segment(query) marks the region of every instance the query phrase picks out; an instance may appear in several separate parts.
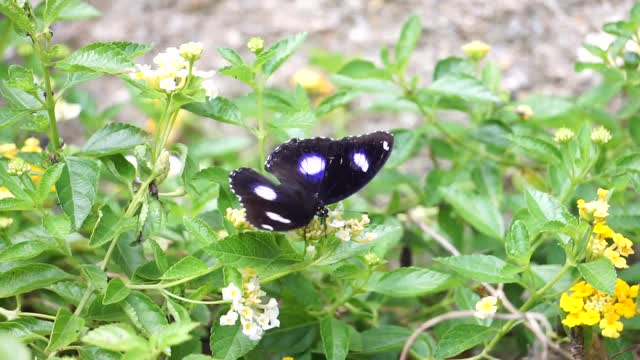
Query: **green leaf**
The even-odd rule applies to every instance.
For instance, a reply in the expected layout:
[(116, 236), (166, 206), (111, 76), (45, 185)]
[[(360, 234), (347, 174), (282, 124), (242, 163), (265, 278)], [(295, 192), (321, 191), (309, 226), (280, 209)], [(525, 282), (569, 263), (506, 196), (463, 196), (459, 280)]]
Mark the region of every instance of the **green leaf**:
[(195, 277), (208, 272), (209, 270), (208, 266), (200, 260), (192, 256), (186, 256), (181, 259), (167, 270), (161, 277), (164, 280), (181, 279), (189, 277)]
[(71, 278), (71, 276), (59, 268), (53, 265), (38, 263), (34, 263), (19, 266), (0, 274), (0, 298), (5, 298), (32, 291), (37, 289), (42, 288), (59, 281)]
[(17, 177), (10, 175), (4, 167), (5, 166), (0, 166), (0, 183), (4, 186), (17, 198), (24, 200), (30, 200), (30, 194), (26, 193), (31, 190), (25, 186), (25, 182), (23, 182)]
[(53, 352), (62, 349), (76, 340), (79, 336), (84, 326), (84, 319), (78, 316), (71, 314), (68, 310), (61, 308), (57, 314), (51, 334), (49, 343), (46, 349), (47, 352)]
[(95, 265), (91, 264), (84, 264), (80, 266), (83, 274), (96, 289), (101, 293), (105, 291), (107, 287), (107, 277), (104, 271)]
[(291, 36), (276, 43), (267, 50), (259, 55), (258, 60), (262, 57), (267, 57), (268, 59), (262, 66), (262, 72), (267, 78), (275, 72), (297, 49), (304, 41), (308, 35), (305, 31)]
[(457, 286), (461, 283), (452, 275), (422, 268), (409, 267), (397, 269), (389, 272), (375, 272), (370, 278), (366, 288), (369, 291), (380, 293), (392, 297), (415, 297), (440, 292)]
[(511, 135), (509, 138), (515, 146), (522, 148), (527, 156), (531, 156), (539, 160), (556, 164), (560, 164), (562, 157), (560, 151), (551, 143), (543, 139), (522, 135)]
[(438, 358), (450, 358), (459, 354), (466, 350), (474, 347), (490, 339), (495, 334), (496, 330), (490, 327), (473, 324), (461, 324), (451, 327), (442, 337), (436, 350), (435, 357)]
[(519, 281), (514, 273), (516, 270), (500, 258), (490, 255), (473, 254), (475, 255), (465, 255), (436, 258), (435, 260), (460, 275), (470, 279), (482, 282), (495, 283), (510, 283)]
[(228, 360), (234, 360), (243, 356), (253, 349), (259, 342), (251, 340), (243, 334), (241, 325), (229, 326), (222, 326), (219, 324), (219, 320), (216, 320), (211, 331), (210, 342), (210, 347), (212, 355), (217, 359)]
[(56, 183), (56, 188), (60, 204), (62, 208), (72, 221), (72, 227), (75, 229), (79, 228), (89, 214), (97, 196), (98, 186), (100, 171), (100, 163), (95, 160), (70, 156), (65, 158), (65, 166), (61, 176)]
[(85, 360), (121, 360), (121, 354), (116, 352), (104, 349), (94, 346), (85, 346), (78, 349), (79, 358)]
[(70, 4), (71, 0), (49, 0), (45, 2), (45, 8), (43, 18), (45, 27), (49, 27), (59, 16), (62, 11)]
[(44, 217), (43, 223), (45, 230), (52, 236), (57, 239), (67, 240), (69, 235), (71, 232), (71, 222), (68, 216), (64, 214), (60, 214), (58, 215), (48, 215)]
[(3, 80), (0, 83), (0, 96), (3, 97), (6, 102), (10, 107), (20, 111), (31, 109), (34, 111), (42, 107), (42, 106), (35, 97), (21, 90), (13, 88), (9, 86), (7, 81)]
[(184, 105), (183, 108), (197, 115), (207, 117), (222, 122), (236, 125), (243, 126), (243, 118), (240, 109), (231, 101), (225, 98), (219, 96), (212, 99), (208, 98), (206, 102), (191, 103)]
[(235, 234), (213, 243), (207, 247), (208, 252), (213, 256), (226, 265), (237, 268), (255, 268), (266, 272), (290, 266), (299, 260), (299, 256), (294, 251), (283, 234), (271, 232), (246, 232)]
[(353, 93), (345, 91), (340, 91), (322, 100), (317, 107), (315, 111), (316, 117), (320, 118), (321, 117), (332, 112), (334, 110), (341, 107), (348, 105), (352, 101), (355, 96)]
[(463, 191), (454, 186), (439, 189), (446, 201), (452, 205), (458, 214), (459, 214), (478, 231), (492, 238), (498, 239), (502, 239), (504, 231), (504, 224), (502, 216), (498, 208), (484, 195), (479, 195)]
[(14, 109), (4, 106), (0, 108), (0, 129), (11, 126), (15, 123), (27, 117), (31, 112), (30, 110)]
[(192, 239), (204, 246), (208, 245), (212, 243), (217, 240), (217, 235), (205, 221), (199, 218), (193, 218), (184, 216), (183, 223), (187, 232), (191, 235), (190, 239)]
[(519, 264), (524, 265), (528, 264), (532, 251), (528, 231), (525, 222), (521, 220), (514, 220), (507, 233), (505, 243), (505, 251), (508, 257), (514, 260)]
[(152, 49), (152, 46), (144, 44), (135, 43), (126, 41), (113, 41), (115, 42), (110, 42), (106, 43), (115, 47), (120, 50), (131, 60), (132, 60), (145, 54)]
[(610, 295), (613, 296), (616, 282), (616, 272), (613, 265), (609, 259), (604, 257), (587, 263), (579, 264), (578, 267), (585, 280), (595, 288)]
[(95, 80), (101, 76), (100, 74), (89, 72), (76, 72), (72, 73), (65, 73), (62, 78), (59, 93), (87, 81)]
[(574, 218), (571, 215), (560, 202), (550, 195), (534, 189), (532, 188), (528, 188), (525, 194), (525, 200), (528, 210), (532, 216), (542, 222), (557, 221), (563, 224), (565, 224)]
[(88, 45), (77, 50), (61, 61), (57, 65), (59, 69), (69, 72), (93, 72), (112, 75), (122, 73), (134, 66), (128, 55), (117, 46), (110, 43), (101, 43), (99, 42)]
[(102, 157), (100, 159), (106, 167), (108, 171), (124, 184), (130, 184), (135, 178), (136, 174), (136, 170), (134, 166), (121, 154), (114, 154), (114, 155)]
[(0, 338), (0, 359), (23, 360), (30, 360), (35, 359), (27, 346), (23, 344), (20, 340), (13, 336), (1, 335)]
[(62, 10), (57, 19), (59, 21), (65, 21), (86, 19), (98, 17), (102, 14), (96, 9), (96, 8), (89, 4), (81, 0), (71, 0), (69, 4)]
[(94, 345), (101, 348), (113, 351), (127, 351), (137, 349), (148, 349), (147, 341), (143, 338), (137, 335), (134, 330), (127, 324), (114, 323), (112, 324), (103, 325), (88, 332), (86, 335), (82, 337), (82, 341), (88, 344)]
[(394, 136), (394, 145), (390, 156), (386, 164), (389, 168), (394, 168), (409, 160), (418, 148), (420, 144), (420, 135), (416, 131), (400, 129), (393, 132)]
[(168, 325), (161, 329), (159, 333), (153, 335), (151, 341), (157, 349), (163, 349), (183, 343), (192, 338), (189, 333), (199, 325), (198, 323), (188, 322), (176, 322)]
[(434, 81), (428, 89), (429, 92), (438, 95), (448, 97), (452, 96), (461, 98), (467, 101), (476, 102), (499, 102), (500, 100), (494, 93), (478, 80), (471, 76), (457, 73), (458, 74), (448, 74)]
[(35, 196), (35, 200), (37, 203), (41, 203), (45, 201), (48, 197), (52, 190), (55, 184), (61, 176), (65, 165), (64, 163), (56, 163), (46, 169), (41, 179), (36, 192)]
[(123, 123), (110, 123), (101, 128), (90, 137), (84, 147), (82, 152), (84, 155), (103, 156), (123, 152), (138, 145), (145, 143), (147, 140), (148, 133), (132, 125)]
[(402, 72), (407, 66), (409, 59), (419, 40), (421, 33), (421, 22), (419, 17), (414, 15), (409, 18), (404, 24), (398, 41), (395, 48), (396, 67)]
[(439, 61), (436, 65), (433, 76), (433, 80), (439, 79), (449, 74), (459, 74), (474, 75), (474, 69), (470, 62), (463, 58), (459, 57), (449, 57)]
[(283, 129), (290, 129), (292, 128), (308, 130), (315, 124), (316, 118), (314, 112), (303, 111), (291, 113), (284, 114), (280, 114), (280, 116), (275, 116), (272, 120), (271, 124), (276, 127)]
[(234, 49), (228, 48), (218, 48), (217, 51), (222, 57), (230, 63), (234, 65), (239, 65), (243, 64), (243, 60), (241, 56)]
[(26, 68), (22, 66), (13, 64), (9, 67), (8, 72), (8, 77), (7, 84), (12, 87), (19, 89), (26, 92), (27, 91), (34, 89), (36, 82), (35, 84), (33, 73), (31, 70)]
[(125, 284), (121, 278), (116, 277), (111, 280), (108, 284), (104, 293), (104, 296), (102, 300), (103, 305), (115, 304), (123, 300), (128, 297), (131, 292), (129, 288)]
[(159, 306), (154, 303), (148, 296), (140, 292), (132, 292), (121, 305), (123, 306), (123, 309), (133, 324), (148, 335), (160, 332), (168, 323), (166, 318)]
[(404, 327), (388, 325), (384, 325), (377, 328), (372, 328), (361, 333), (362, 341), (362, 353), (367, 354), (386, 352), (396, 350), (400, 350), (403, 346), (407, 339), (413, 331)]
[(55, 249), (54, 245), (38, 240), (31, 240), (10, 245), (0, 250), (0, 262), (24, 260), (31, 259), (46, 251)]
[(255, 75), (252, 68), (245, 64), (240, 64), (238, 65), (227, 66), (222, 68), (217, 71), (220, 74), (242, 81), (250, 86), (254, 86)]
[(346, 323), (331, 316), (323, 318), (320, 322), (320, 333), (325, 354), (328, 360), (342, 360), (346, 359), (349, 349), (350, 331)]
[(15, 27), (23, 32), (28, 33), (35, 31), (34, 25), (29, 18), (24, 10), (17, 5), (15, 1), (11, 0), (0, 0), (0, 12), (5, 16), (12, 22)]

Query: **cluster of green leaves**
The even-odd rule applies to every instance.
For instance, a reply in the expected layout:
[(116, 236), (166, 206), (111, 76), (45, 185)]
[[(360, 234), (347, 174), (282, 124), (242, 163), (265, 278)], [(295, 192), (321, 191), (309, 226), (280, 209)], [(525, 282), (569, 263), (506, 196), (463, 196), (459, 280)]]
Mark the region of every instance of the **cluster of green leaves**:
[[(39, 169), (18, 176), (10, 172), (7, 158), (0, 159), (0, 185), (13, 195), (0, 200), (0, 216), (14, 222), (0, 231), (0, 352), (9, 349), (16, 360), (36, 358), (129, 359), (218, 359), (311, 358), (323, 354), (327, 359), (396, 358), (415, 327), (428, 318), (454, 310), (472, 310), (480, 297), (478, 283), (503, 284), (507, 296), (519, 310), (543, 313), (562, 335), (558, 295), (581, 278), (601, 291), (612, 294), (617, 276), (631, 283), (640, 283), (640, 268), (634, 265), (619, 274), (607, 259), (588, 261), (584, 253), (591, 226), (579, 218), (574, 203), (579, 198), (592, 199), (598, 186), (612, 191), (609, 225), (632, 239), (640, 233), (640, 210), (635, 193), (640, 180), (640, 122), (638, 53), (623, 50), (628, 42), (639, 46), (640, 4), (632, 9), (629, 21), (606, 24), (603, 30), (616, 36), (608, 50), (586, 46), (602, 63), (577, 65), (578, 70), (590, 68), (603, 74), (601, 83), (575, 98), (533, 95), (516, 101), (501, 89), (500, 67), (490, 59), (453, 56), (438, 61), (429, 81), (406, 72), (423, 30), (419, 17), (405, 21), (394, 49), (382, 49), (379, 63), (320, 51), (313, 53), (311, 63), (328, 74), (336, 92), (323, 98), (312, 97), (301, 85), (293, 89), (269, 87), (268, 80), (306, 40), (307, 33), (297, 34), (243, 56), (241, 50), (220, 47), (217, 52), (230, 64), (217, 72), (243, 82), (250, 90), (243, 96), (206, 98), (196, 81), (171, 95), (128, 76), (134, 59), (152, 50), (149, 46), (124, 41), (93, 43), (71, 52), (62, 45), (52, 45), (50, 27), (55, 22), (98, 16), (97, 10), (81, 0), (48, 0), (32, 8), (28, 0), (22, 8), (15, 0), (0, 0), (0, 53), (16, 47), (23, 65), (0, 63), (0, 93), (6, 105), (0, 108), (0, 142), (9, 143), (33, 134), (46, 134), (50, 141), (44, 152), (16, 154)], [(345, 201), (344, 208), (369, 210), (376, 239), (368, 244), (341, 242), (332, 235), (316, 243), (316, 253), (309, 253), (298, 235), (236, 230), (225, 216), (227, 207), (240, 207), (228, 184), (228, 172), (253, 160), (261, 169), (269, 148), (291, 137), (307, 136), (322, 126), (332, 125), (337, 134), (343, 134), (346, 122), (375, 113), (392, 114), (411, 113), (423, 119), (415, 129), (393, 129), (396, 144), (386, 167), (365, 190)], [(413, 358), (448, 358), (477, 348), (484, 355), (526, 354), (536, 340), (514, 321), (466, 318), (443, 322), (416, 338), (410, 353)], [(221, 326), (219, 319), (229, 308), (220, 298), (220, 288), (241, 282), (240, 269), (256, 268), (263, 289), (280, 303), (280, 328), (269, 330), (259, 342), (245, 337), (240, 326)], [(119, 76), (131, 92), (135, 105), (158, 123), (153, 135), (131, 124), (111, 122), (121, 106), (99, 111), (95, 100), (76, 86), (103, 76)], [(63, 100), (82, 104), (80, 118), (87, 138), (83, 146), (64, 145), (59, 139), (54, 105)], [(203, 137), (202, 121), (188, 121), (196, 115), (245, 129), (256, 141), (243, 137)], [(628, 356), (623, 350), (637, 341), (640, 321), (626, 321), (622, 339), (607, 340), (602, 351)], [(179, 116), (188, 117), (182, 130), (190, 143), (169, 145), (167, 140)], [(554, 142), (550, 130), (562, 126), (571, 128), (577, 135), (566, 143)], [(614, 135), (606, 145), (593, 141), (590, 133), (595, 126), (605, 126)], [(161, 156), (165, 148), (183, 165), (176, 174), (169, 174)], [(456, 256), (434, 242), (434, 231), (463, 254)], [(366, 109), (355, 104), (359, 97), (368, 97)], [(522, 106), (530, 107), (532, 114), (521, 114)]]

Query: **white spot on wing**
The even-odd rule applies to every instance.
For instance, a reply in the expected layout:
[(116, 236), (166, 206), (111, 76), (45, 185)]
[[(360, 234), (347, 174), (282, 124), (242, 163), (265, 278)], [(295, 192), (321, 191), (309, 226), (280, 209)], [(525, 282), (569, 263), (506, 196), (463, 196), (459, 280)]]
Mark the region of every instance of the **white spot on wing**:
[(266, 224), (262, 224), (261, 226), (263, 229), (270, 230), (270, 231), (274, 229), (272, 226)]
[(299, 170), (302, 174), (306, 175), (310, 175), (312, 176), (320, 174), (325, 170), (326, 163), (324, 158), (316, 154), (311, 154), (302, 158), (299, 163)]
[(264, 213), (271, 219), (275, 221), (276, 221), (287, 224), (291, 223), (292, 222), (288, 219), (287, 219), (276, 213), (266, 211), (268, 212)]
[(387, 141), (383, 141), (383, 149), (387, 151), (389, 150), (389, 145)]
[(364, 172), (368, 172), (367, 171), (369, 167), (369, 163), (365, 154), (361, 152), (357, 152), (353, 154), (353, 160), (356, 165)]
[(277, 196), (276, 192), (272, 189), (266, 186), (262, 185), (259, 185), (254, 188), (254, 192), (260, 197), (266, 200), (267, 200), (271, 201), (276, 199), (278, 197)]

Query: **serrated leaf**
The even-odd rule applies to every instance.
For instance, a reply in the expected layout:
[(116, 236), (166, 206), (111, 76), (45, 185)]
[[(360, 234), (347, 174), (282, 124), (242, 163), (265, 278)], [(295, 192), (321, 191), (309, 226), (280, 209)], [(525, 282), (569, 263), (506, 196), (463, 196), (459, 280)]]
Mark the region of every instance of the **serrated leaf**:
[(276, 43), (267, 50), (258, 56), (270, 54), (268, 59), (262, 66), (262, 72), (268, 77), (274, 73), (297, 49), (304, 41), (308, 35), (305, 31), (291, 36)]
[(407, 65), (408, 61), (418, 42), (421, 34), (421, 21), (419, 17), (414, 15), (409, 18), (404, 24), (398, 41), (395, 47), (395, 53), (396, 63), (395, 65), (399, 71), (404, 71)]
[(441, 338), (435, 353), (435, 358), (450, 358), (478, 345), (489, 339), (497, 331), (493, 328), (474, 324), (459, 324), (449, 329)]
[(243, 126), (243, 118), (240, 109), (231, 101), (225, 98), (219, 96), (212, 99), (208, 98), (206, 102), (190, 103), (183, 106), (184, 109), (197, 115), (207, 117), (222, 122), (236, 125)]
[(157, 349), (163, 349), (183, 343), (192, 338), (190, 332), (196, 328), (200, 324), (191, 322), (175, 322), (177, 323), (172, 323), (166, 326), (153, 336), (152, 341)]
[(35, 88), (35, 83), (33, 73), (31, 70), (19, 65), (14, 64), (9, 67), (8, 72), (8, 77), (7, 84), (12, 87), (19, 89), (23, 91), (28, 91)]
[(38, 240), (32, 240), (30, 241), (25, 241), (10, 245), (0, 250), (0, 262), (24, 260), (31, 259), (46, 251), (55, 249), (54, 245)]
[(205, 246), (210, 244), (217, 240), (217, 235), (206, 222), (199, 218), (183, 217), (183, 223), (187, 232), (191, 235), (191, 239), (195, 240), (202, 245)]
[(348, 104), (352, 101), (355, 96), (353, 93), (345, 91), (340, 91), (322, 100), (317, 107), (315, 111), (317, 117), (319, 118), (331, 112), (336, 109), (344, 106)]
[(71, 314), (68, 310), (61, 308), (57, 314), (51, 334), (49, 343), (46, 349), (49, 352), (53, 352), (61, 349), (72, 343), (79, 337), (84, 325), (84, 319), (78, 316)]
[(224, 59), (228, 61), (232, 64), (234, 65), (238, 65), (243, 64), (243, 60), (241, 56), (234, 49), (228, 48), (218, 48), (217, 51)]
[(519, 135), (512, 135), (508, 137), (516, 147), (517, 146), (525, 150), (525, 154), (529, 156), (530, 155), (539, 160), (549, 162), (556, 164), (560, 163), (562, 157), (560, 151), (551, 143), (542, 139), (529, 136)]
[(97, 196), (98, 186), (100, 171), (100, 164), (97, 160), (69, 156), (65, 160), (65, 166), (61, 176), (56, 183), (56, 188), (60, 204), (64, 211), (72, 221), (72, 227), (75, 229), (79, 228), (89, 214)]
[(22, 31), (27, 33), (35, 31), (34, 24), (30, 20), (27, 15), (25, 11), (17, 5), (15, 1), (9, 0), (0, 0), (0, 12), (10, 20), (16, 28)]
[(128, 69), (132, 68), (134, 65), (125, 52), (121, 50), (116, 46), (110, 43), (102, 43), (98, 42), (83, 47), (77, 50), (61, 61), (57, 65), (59, 69), (69, 72), (94, 72), (113, 75), (121, 73)]
[(180, 279), (190, 277), (194, 277), (203, 274), (207, 273), (209, 270), (208, 266), (200, 260), (192, 256), (188, 256), (181, 259), (167, 270), (161, 277), (163, 280)]
[(130, 293), (130, 289), (126, 286), (121, 278), (116, 277), (111, 280), (108, 284), (104, 292), (104, 296), (102, 300), (103, 305), (115, 304), (123, 300), (128, 297)]
[(518, 281), (514, 268), (510, 266), (503, 260), (497, 257), (490, 255), (485, 255), (476, 254), (472, 255), (464, 255), (439, 258), (434, 259), (456, 273), (466, 278), (482, 282), (495, 283), (510, 283)]
[(320, 322), (320, 333), (325, 354), (328, 360), (342, 360), (346, 359), (349, 349), (350, 331), (347, 324), (331, 316), (323, 318)]
[(112, 45), (120, 50), (131, 60), (132, 60), (145, 54), (151, 50), (152, 46), (144, 44), (135, 43), (126, 41), (115, 41), (113, 42), (106, 43)]
[(275, 116), (272, 120), (272, 125), (279, 128), (284, 129), (291, 129), (293, 128), (306, 130), (311, 128), (315, 124), (316, 118), (314, 113), (306, 111), (302, 111), (298, 112), (285, 114), (280, 114), (280, 116)]
[(85, 19), (94, 18), (100, 16), (101, 14), (96, 8), (82, 0), (71, 0), (69, 4), (61, 11), (57, 18), (58, 21), (65, 21)]
[(448, 74), (434, 81), (428, 89), (428, 92), (442, 96), (449, 96), (462, 98), (467, 101), (478, 102), (500, 102), (499, 98), (481, 82), (473, 77), (465, 74), (455, 73)]
[(400, 129), (393, 132), (394, 136), (394, 145), (390, 156), (385, 166), (392, 168), (394, 168), (409, 160), (418, 148), (420, 144), (420, 135), (416, 133), (416, 131)]
[(253, 349), (258, 343), (258, 341), (250, 340), (247, 336), (243, 334), (241, 325), (227, 326), (222, 326), (219, 324), (219, 320), (216, 320), (211, 331), (210, 342), (210, 347), (212, 355), (217, 359), (228, 360), (234, 360), (243, 356)]
[(59, 215), (48, 215), (44, 217), (43, 224), (45, 229), (48, 233), (50, 235), (57, 239), (66, 240), (71, 232), (71, 222), (69, 218), (64, 213)]
[(70, 278), (71, 276), (59, 268), (53, 265), (36, 263), (19, 266), (0, 274), (0, 298), (4, 298), (28, 292), (45, 287), (56, 282)]
[(88, 140), (81, 152), (85, 155), (104, 156), (122, 152), (129, 149), (146, 142), (148, 133), (141, 129), (129, 124), (121, 123), (111, 123), (104, 126), (93, 134)]
[(35, 201), (40, 204), (46, 200), (53, 189), (55, 184), (61, 176), (65, 165), (64, 163), (57, 163), (47, 168), (42, 176), (35, 195)]
[(299, 260), (299, 256), (293, 250), (285, 237), (281, 233), (265, 232), (246, 232), (235, 234), (213, 243), (207, 247), (207, 251), (213, 256), (226, 265), (237, 268), (252, 268), (261, 269), (264, 271), (271, 271), (275, 269), (290, 266)]
[(80, 266), (83, 274), (96, 289), (101, 293), (105, 291), (107, 287), (107, 277), (104, 271), (95, 265), (91, 264), (85, 264)]
[(235, 65), (227, 66), (222, 68), (217, 71), (218, 73), (241, 81), (253, 87), (254, 81), (255, 76), (252, 68), (245, 64), (239, 64)]
[(435, 293), (452, 288), (460, 284), (456, 277), (452, 275), (428, 269), (411, 267), (409, 268), (402, 268), (383, 273), (379, 272), (373, 273), (366, 287), (368, 291), (376, 292), (393, 297), (415, 297)]
[(514, 220), (507, 233), (505, 241), (505, 251), (508, 257), (514, 260), (518, 263), (524, 265), (528, 264), (532, 251), (528, 232), (525, 221), (520, 220)]
[(604, 257), (587, 263), (579, 264), (578, 268), (586, 281), (596, 289), (613, 296), (616, 283), (616, 272), (613, 265), (609, 259)]
[(146, 340), (136, 334), (134, 330), (129, 325), (116, 323), (112, 324), (103, 325), (88, 332), (86, 335), (82, 337), (82, 341), (88, 344), (94, 345), (101, 348), (113, 351), (127, 351), (137, 349), (144, 350), (148, 348)]
[(525, 201), (527, 205), (527, 208), (531, 215), (539, 221), (543, 222), (556, 221), (565, 224), (573, 218), (566, 209), (560, 202), (550, 195), (534, 189), (532, 188), (528, 188), (525, 194)]
[(71, 0), (49, 0), (45, 2), (45, 8), (43, 18), (45, 27), (49, 27), (59, 16), (62, 11), (71, 3)]
[(11, 126), (17, 122), (23, 119), (27, 118), (31, 111), (22, 109), (14, 109), (4, 106), (0, 108), (0, 129)]
[(129, 318), (134, 324), (148, 335), (156, 333), (162, 330), (168, 323), (166, 318), (159, 306), (152, 301), (148, 296), (140, 292), (132, 292), (121, 305)]
[(504, 224), (502, 215), (497, 207), (492, 203), (488, 197), (458, 190), (455, 186), (454, 186), (439, 189), (446, 201), (453, 206), (457, 213), (459, 214), (478, 231), (490, 237), (497, 239), (502, 239), (504, 232)]

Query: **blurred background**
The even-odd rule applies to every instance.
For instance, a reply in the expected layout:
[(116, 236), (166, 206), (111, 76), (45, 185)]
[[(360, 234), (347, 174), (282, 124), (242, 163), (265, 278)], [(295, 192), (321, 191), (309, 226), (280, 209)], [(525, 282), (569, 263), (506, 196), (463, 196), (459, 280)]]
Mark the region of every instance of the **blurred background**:
[[(65, 43), (74, 49), (95, 41), (125, 40), (154, 45), (154, 49), (137, 62), (150, 63), (155, 53), (188, 41), (199, 41), (205, 44), (205, 54), (201, 64), (206, 70), (219, 68), (227, 64), (214, 50), (218, 47), (233, 47), (244, 56), (249, 55), (245, 45), (250, 36), (262, 36), (268, 45), (295, 32), (306, 31), (311, 34), (302, 48), (273, 78), (271, 86), (291, 87), (291, 77), (296, 71), (308, 67), (311, 58), (323, 55), (317, 49), (354, 57), (362, 57), (379, 63), (379, 50), (396, 42), (403, 21), (412, 13), (422, 17), (423, 33), (408, 70), (428, 80), (437, 59), (462, 54), (461, 46), (472, 40), (481, 40), (491, 45), (490, 58), (498, 62), (504, 75), (503, 88), (518, 99), (530, 93), (574, 95), (595, 79), (595, 74), (573, 72), (573, 64), (579, 56), (587, 56), (579, 51), (580, 44), (586, 41), (591, 43), (606, 42), (598, 30), (604, 22), (625, 18), (633, 0), (540, 0), (530, 1), (512, 0), (490, 1), (451, 0), (447, 1), (429, 0), (386, 1), (382, 0), (298, 0), (294, 1), (272, 0), (255, 1), (221, 0), (89, 0), (91, 4), (100, 10), (103, 16), (93, 19), (59, 24), (54, 30), (54, 41)], [(99, 108), (130, 101), (129, 93), (120, 80), (111, 78), (94, 81), (83, 85), (96, 99)], [(233, 97), (249, 90), (243, 83), (223, 76), (215, 76), (219, 92), (226, 97)], [(120, 121), (144, 123), (144, 115), (128, 105), (115, 118)], [(404, 113), (397, 119), (381, 119), (395, 122), (393, 127), (412, 127), (413, 114)], [(66, 125), (62, 127), (63, 136), (73, 137), (74, 126)], [(234, 130), (224, 125), (211, 124), (224, 132)], [(385, 114), (374, 114), (378, 119)]]

